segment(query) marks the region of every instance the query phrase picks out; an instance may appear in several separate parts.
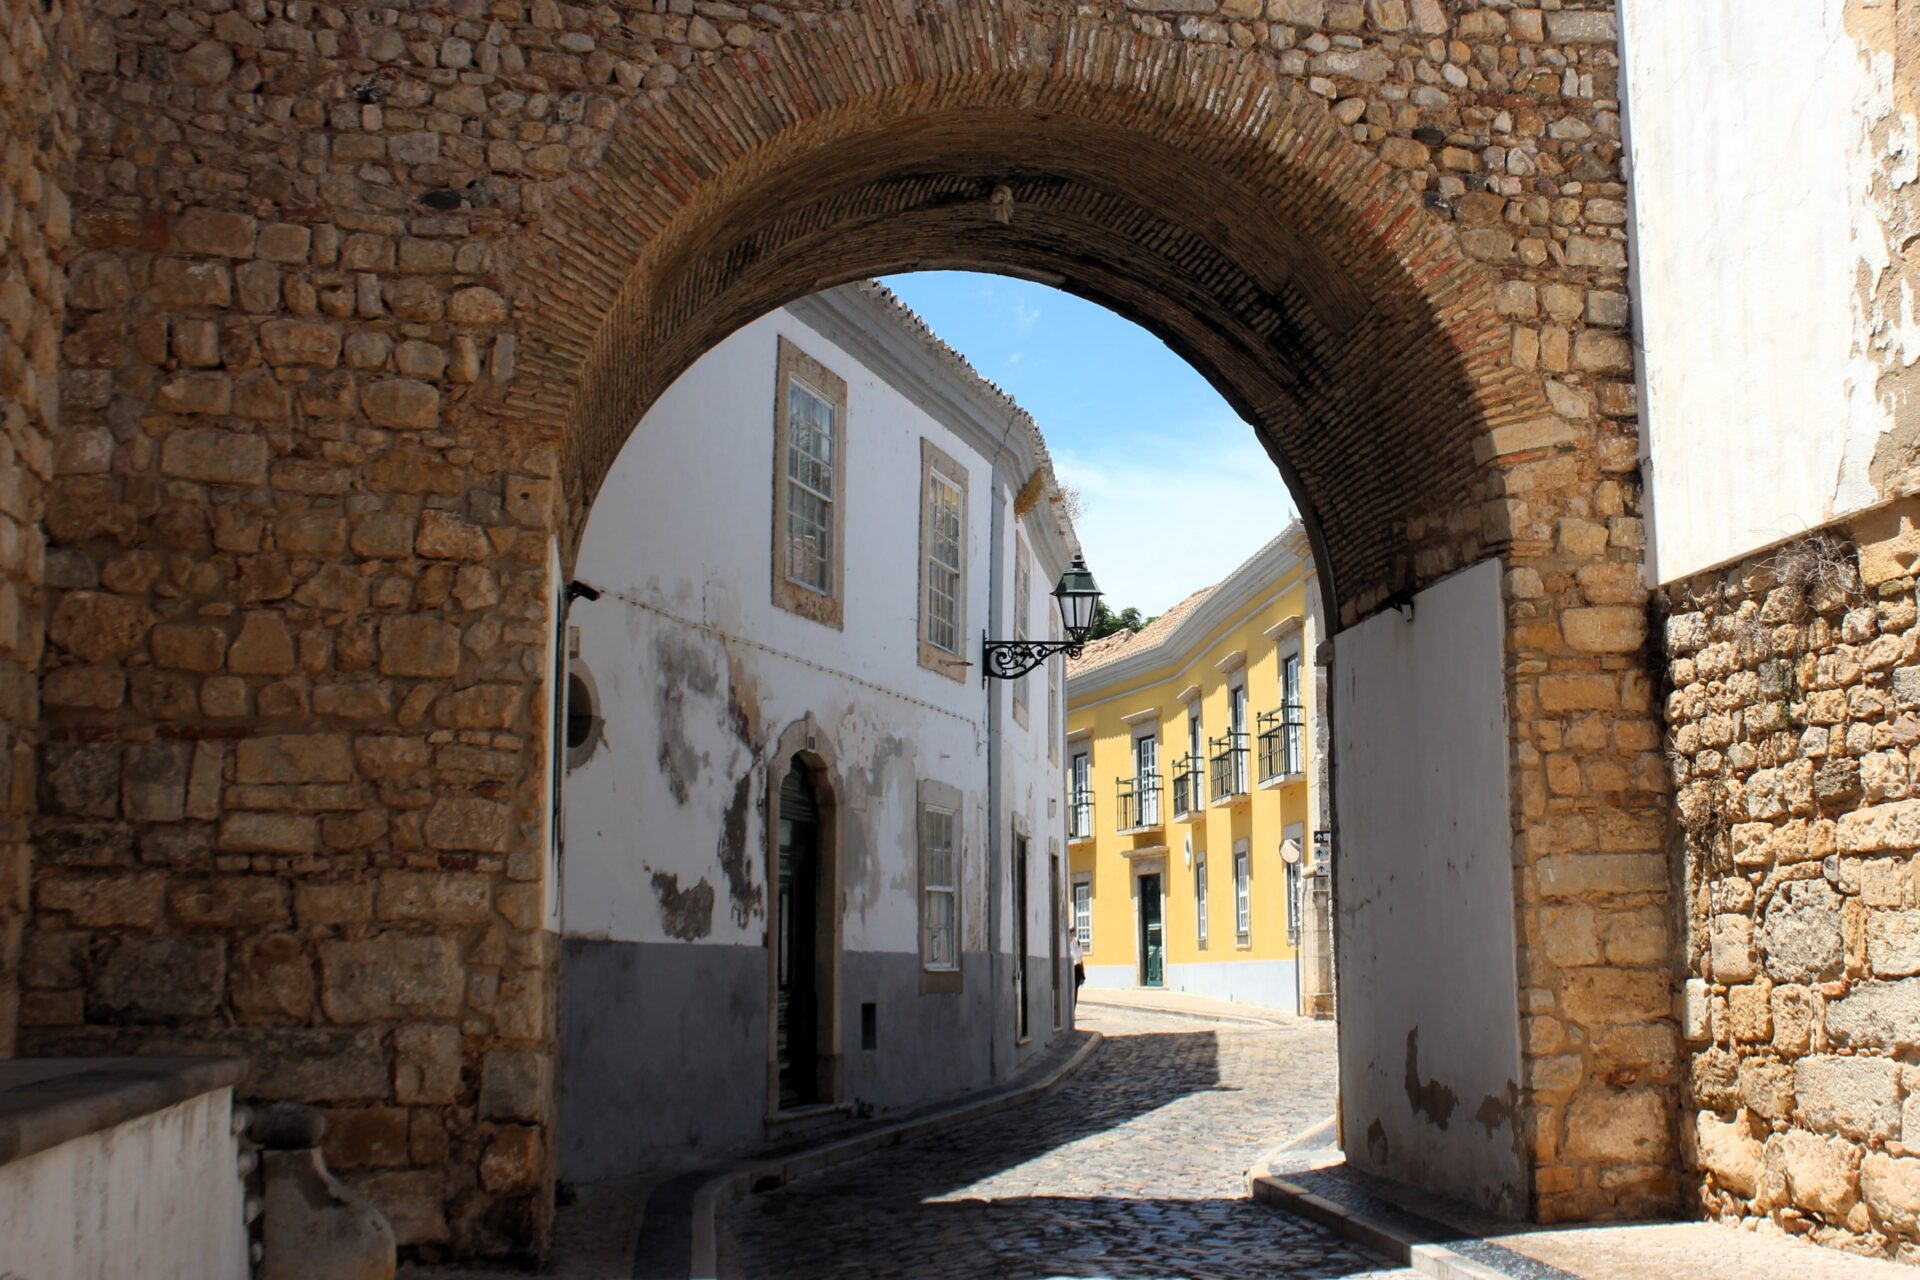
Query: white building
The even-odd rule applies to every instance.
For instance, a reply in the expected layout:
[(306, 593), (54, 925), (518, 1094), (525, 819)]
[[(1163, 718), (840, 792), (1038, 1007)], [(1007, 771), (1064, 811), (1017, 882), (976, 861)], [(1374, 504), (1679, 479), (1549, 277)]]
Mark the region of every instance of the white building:
[(804, 1127), (986, 1085), (1045, 1047), (1070, 1024), (1071, 977), (1063, 951), (1062, 691), (1057, 658), (1020, 682), (982, 681), (981, 636), (1058, 635), (1051, 592), (1074, 543), (1036, 425), (880, 286), (860, 283), (827, 291), (747, 325), (684, 374), (637, 428), (595, 500), (580, 549), (568, 629), (572, 678), (563, 809), (562, 1177), (590, 1180), (774, 1140)]

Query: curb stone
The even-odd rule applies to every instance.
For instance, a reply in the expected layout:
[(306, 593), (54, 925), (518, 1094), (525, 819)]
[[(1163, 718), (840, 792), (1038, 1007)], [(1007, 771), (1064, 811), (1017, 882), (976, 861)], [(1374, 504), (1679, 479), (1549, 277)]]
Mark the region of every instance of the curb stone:
[(978, 1119), (1042, 1097), (1077, 1072), (1099, 1049), (1105, 1038), (1094, 1030), (1072, 1054), (1042, 1077), (1021, 1086), (958, 1103), (935, 1112), (767, 1160), (746, 1162), (716, 1173), (694, 1192), (690, 1215), (691, 1237), (690, 1280), (718, 1280), (717, 1215), (722, 1199), (782, 1186), (791, 1180), (924, 1135)]
[(1293, 1213), (1325, 1226), (1399, 1263), (1436, 1280), (1513, 1280), (1510, 1273), (1496, 1270), (1431, 1241), (1424, 1240), (1411, 1231), (1313, 1193), (1271, 1172), (1265, 1159), (1248, 1172), (1249, 1192), (1260, 1202)]

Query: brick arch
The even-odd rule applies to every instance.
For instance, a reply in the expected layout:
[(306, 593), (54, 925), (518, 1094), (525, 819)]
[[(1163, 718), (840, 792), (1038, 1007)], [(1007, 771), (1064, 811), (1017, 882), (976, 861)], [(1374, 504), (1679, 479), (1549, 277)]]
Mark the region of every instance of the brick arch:
[(1504, 516), (1482, 516), (1501, 491), (1486, 433), (1549, 413), (1536, 382), (1515, 375), (1489, 272), (1459, 253), (1451, 232), (1370, 153), (1343, 138), (1318, 99), (1258, 55), (1129, 35), (1092, 20), (1006, 17), (1001, 10), (965, 6), (908, 23), (851, 14), (735, 55), (638, 107), (609, 137), (603, 157), (518, 249), (515, 308), (525, 347), (521, 373), (498, 407), (511, 421), (561, 438), (574, 533), (616, 453), (653, 399), (701, 354), (742, 324), (796, 297), (862, 275), (943, 265), (1037, 276), (1111, 307), (1153, 330), (1202, 371), (1255, 427), (1295, 493), (1343, 622), (1504, 546)]

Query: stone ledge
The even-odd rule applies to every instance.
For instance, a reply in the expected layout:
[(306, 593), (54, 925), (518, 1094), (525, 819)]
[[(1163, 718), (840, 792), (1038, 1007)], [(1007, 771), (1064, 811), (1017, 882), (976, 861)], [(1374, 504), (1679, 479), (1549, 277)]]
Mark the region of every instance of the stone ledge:
[(25, 1058), (0, 1062), (0, 1166), (222, 1088), (238, 1085), (248, 1071), (246, 1059), (210, 1057)]

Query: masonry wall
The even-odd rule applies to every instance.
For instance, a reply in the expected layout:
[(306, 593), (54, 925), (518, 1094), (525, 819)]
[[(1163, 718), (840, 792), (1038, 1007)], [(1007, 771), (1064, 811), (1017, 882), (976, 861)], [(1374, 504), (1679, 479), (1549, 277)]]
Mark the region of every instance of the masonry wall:
[[(1529, 858), (1658, 844), (1663, 796), (1637, 786), (1645, 711), (1627, 671), (1640, 663), (1640, 534), (1612, 7), (1295, 0), (1102, 9), (1045, 1), (927, 6), (775, 4), (715, 17), (644, 4), (453, 3), (439, 8), (148, 2), (102, 7), (90, 39), (61, 40), (84, 67), (58, 472), (48, 498), (46, 717), (22, 1043), (34, 1052), (219, 1049), (251, 1056), (250, 1098), (301, 1097), (335, 1113), (328, 1157), (373, 1193), (415, 1251), (537, 1252), (548, 1224), (556, 939), (549, 931), (546, 711), (554, 586), (605, 466), (670, 377), (745, 320), (827, 281), (916, 261), (984, 260), (1112, 299), (1180, 343), (1247, 406), (1314, 506), (1343, 624), (1461, 566), (1507, 556), (1514, 812)], [(1622, 1146), (1568, 1157), (1559, 1140), (1574, 1106), (1649, 1068), (1666, 1029), (1633, 1043), (1600, 1034), (1528, 1054), (1540, 1214), (1628, 1214), (1664, 1206), (1669, 1186)], [(1536, 1008), (1554, 1010), (1569, 987), (1543, 945), (1552, 915), (1520, 876), (1522, 980)], [(1011, 222), (993, 192), (1006, 166), (1078, 177), (1021, 182)], [(1615, 738), (1572, 735), (1599, 707), (1628, 722)]]
[(66, 296), (64, 253), (73, 229), (67, 187), (76, 138), (73, 61), (87, 56), (85, 19), (80, 0), (8, 0), (0, 9), (0, 1058), (12, 1054), (18, 1017), (18, 968), (27, 911), (39, 694), (36, 675), (44, 636), (43, 599), (44, 540), (41, 523), (60, 419), (61, 345)]
[(1920, 503), (1906, 500), (1664, 588), (1669, 753), (1678, 789), (1687, 982), (1682, 1001), (1690, 1061), (1685, 1133), (1703, 1208), (1723, 1219), (1762, 1218), (1821, 1242), (1920, 1262), (1920, 973), (1920, 637), (1914, 576)]
[[(1052, 1039), (1048, 851), (1060, 849), (1058, 725), (1043, 671), (1029, 678), (1027, 714), (1000, 722), (1005, 771), (1002, 810), (990, 807), (988, 702), (1006, 689), (982, 687), (973, 651), (995, 595), (1010, 600), (1013, 545), (995, 549), (993, 508), (1013, 497), (992, 459), (824, 335), (782, 310), (741, 329), (677, 381), (638, 427), (600, 491), (574, 573), (603, 594), (572, 606), (579, 672), (596, 688), (597, 741), (566, 779), (560, 1174), (580, 1180), (673, 1165), (782, 1136), (769, 1122), (769, 769), (783, 733), (811, 716), (837, 806), (843, 913), (843, 1101), (857, 1112), (886, 1111), (984, 1084)], [(848, 384), (837, 518), (845, 522), (843, 625), (835, 629), (771, 603), (776, 343), (783, 337)], [(918, 663), (918, 558), (923, 438), (967, 470), (965, 660), (951, 676)], [(921, 782), (949, 785), (961, 795), (962, 990), (921, 991), (917, 813)], [(994, 827), (1018, 816), (1032, 841), (1028, 873), (1033, 1043), (1016, 1049), (1011, 983), (994, 983), (993, 960), (1011, 957), (1009, 851), (997, 876), (988, 851)], [(1029, 605), (1041, 626), (1054, 606), (1045, 593), (1064, 566), (1035, 548)], [(855, 294), (851, 313), (891, 326), (895, 317)], [(875, 1005), (875, 1047), (862, 1046), (861, 1005)]]

